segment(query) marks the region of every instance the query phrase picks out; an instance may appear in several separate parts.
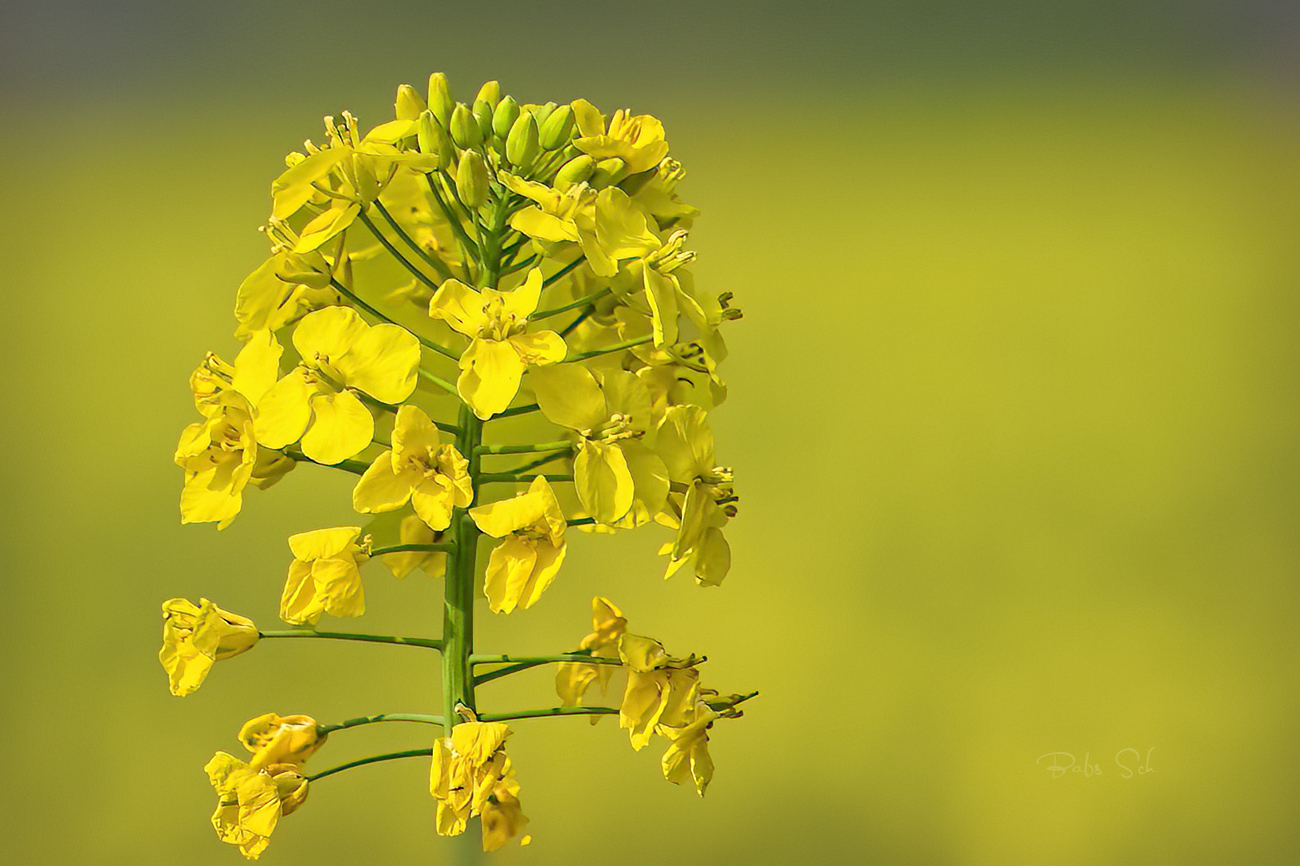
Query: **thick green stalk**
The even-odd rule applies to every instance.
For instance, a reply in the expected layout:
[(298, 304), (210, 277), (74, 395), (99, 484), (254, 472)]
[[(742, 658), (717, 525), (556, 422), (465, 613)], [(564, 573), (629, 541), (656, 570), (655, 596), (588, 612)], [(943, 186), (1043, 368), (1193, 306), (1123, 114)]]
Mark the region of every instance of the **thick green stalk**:
[[(456, 708), (461, 705), (474, 709), (474, 687), (470, 657), (473, 650), (473, 591), (479, 530), (465, 509), (455, 509), (451, 528), (455, 549), (449, 553), (445, 577), (443, 673), (443, 710), (449, 725), (455, 725), (459, 719)], [(479, 455), (475, 452), (481, 441), (482, 423), (467, 406), (462, 405), (458, 425), (461, 431), (456, 440), (457, 449), (469, 459), (468, 471), (477, 492), (479, 469)]]

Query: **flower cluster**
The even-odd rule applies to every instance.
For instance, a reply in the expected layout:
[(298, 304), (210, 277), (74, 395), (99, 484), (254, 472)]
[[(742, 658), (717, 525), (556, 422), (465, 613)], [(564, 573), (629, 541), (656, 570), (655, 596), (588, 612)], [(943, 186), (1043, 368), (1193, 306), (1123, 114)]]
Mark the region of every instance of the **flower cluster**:
[[(437, 712), (382, 713), (324, 726), (307, 716), (260, 715), (240, 731), (249, 761), (219, 751), (205, 769), (220, 801), (213, 822), (219, 838), (258, 858), (279, 821), (303, 803), (310, 783), (355, 766), (409, 756), (429, 758), (437, 834), (458, 835), (477, 817), (485, 851), (501, 848), (526, 826), (514, 767), (505, 751), (509, 720), (573, 714), (617, 715), (636, 751), (663, 736), (662, 774), (703, 794), (713, 774), (707, 735), (717, 718), (736, 718), (747, 695), (724, 696), (700, 685), (701, 656), (673, 657), (658, 641), (627, 632), (627, 618), (606, 598), (593, 601), (593, 630), (573, 652), (521, 657), (477, 653), (472, 642), (476, 580), (489, 610), (501, 616), (536, 607), (566, 561), (569, 529), (609, 532), (664, 526), (665, 577), (686, 569), (700, 586), (718, 586), (730, 570), (731, 552), (723, 531), (737, 511), (732, 469), (717, 464), (708, 413), (727, 396), (716, 366), (727, 356), (720, 326), (740, 316), (729, 293), (705, 295), (692, 279), (689, 232), (698, 211), (677, 197), (683, 175), (657, 119), (620, 110), (607, 117), (589, 102), (521, 104), (489, 81), (469, 103), (457, 102), (440, 73), (423, 93), (400, 86), (393, 119), (364, 132), (352, 114), (326, 118), (326, 139), (291, 155), (271, 186), (270, 255), (237, 289), (235, 336), (243, 343), (232, 364), (210, 353), (189, 379), (200, 420), (184, 429), (174, 459), (184, 471), (181, 520), (227, 526), (241, 512), (247, 487), (268, 488), (301, 462), (354, 475), (350, 509), (370, 523), (307, 529), (288, 538), (292, 558), (278, 603), (285, 630), (265, 630), (208, 602), (166, 601), (162, 659), (173, 695), (194, 693), (215, 662), (243, 653), (265, 638), (310, 638), (393, 644), (436, 650), (442, 658), (442, 700)], [(369, 560), (381, 560), (398, 579), (418, 570), (444, 584), (441, 636), (428, 638), (318, 630), (322, 619), (362, 616)], [(390, 720), (438, 726), (432, 747), (374, 756), (308, 775), (303, 766), (332, 732)], [(485, 713), (477, 701), (477, 686), (545, 664), (557, 664), (558, 708)], [(605, 689), (617, 673), (627, 678), (618, 706), (586, 706), (590, 688)], [(480, 538), (493, 541), (485, 562), (477, 557)]]

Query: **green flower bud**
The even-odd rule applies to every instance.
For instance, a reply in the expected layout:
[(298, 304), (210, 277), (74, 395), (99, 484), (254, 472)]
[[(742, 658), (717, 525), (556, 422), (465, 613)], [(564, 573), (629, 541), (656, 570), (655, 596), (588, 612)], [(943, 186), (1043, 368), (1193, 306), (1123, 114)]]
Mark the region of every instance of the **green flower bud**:
[(553, 186), (556, 190), (563, 192), (573, 185), (587, 180), (592, 175), (596, 164), (594, 158), (587, 154), (583, 154), (568, 161), (560, 168), (555, 177)]
[(440, 72), (430, 76), (428, 90), (428, 106), (445, 129), (449, 123), (455, 103), (451, 96), (449, 86), (445, 75)]
[(619, 158), (611, 157), (600, 161), (595, 165), (595, 170), (589, 180), (590, 185), (595, 188), (603, 188), (615, 184), (626, 174), (626, 164)]
[(469, 108), (462, 103), (458, 103), (452, 113), (449, 130), (452, 139), (459, 148), (466, 149), (477, 146), (482, 140), (481, 130)]
[(467, 151), (461, 155), (456, 174), (456, 186), (458, 196), (463, 204), (470, 208), (477, 208), (486, 203), (488, 192), (488, 176), (485, 163), (477, 151)]
[(481, 101), (488, 103), (489, 106), (494, 108), (501, 99), (501, 92), (499, 82), (494, 79), (485, 83), (480, 89), (475, 100), (476, 102)]
[(520, 115), (519, 103), (511, 96), (506, 96), (497, 104), (493, 117), (493, 130), (496, 136), (502, 140), (506, 139), (513, 125)]
[(539, 132), (537, 123), (531, 114), (523, 114), (513, 124), (507, 139), (506, 154), (508, 161), (515, 166), (522, 168), (529, 168), (535, 160), (539, 152)]
[(420, 114), (417, 140), (420, 152), (425, 154), (436, 155), (438, 159), (438, 169), (445, 169), (450, 165), (454, 152), (454, 148), (446, 132), (431, 110), (426, 109)]
[(549, 102), (543, 105), (534, 106), (533, 113), (540, 128), (554, 111), (557, 107), (557, 103)]
[(404, 84), (399, 86), (395, 102), (395, 117), (400, 120), (413, 120), (418, 118), (421, 112), (426, 109), (425, 103), (414, 88), (409, 85)]
[(569, 142), (574, 128), (574, 117), (571, 107), (567, 104), (556, 109), (546, 120), (540, 129), (540, 143), (543, 148), (549, 151), (557, 150)]
[(481, 140), (487, 140), (491, 138), (493, 131), (492, 127), (493, 115), (493, 108), (489, 103), (483, 100), (479, 100), (474, 103), (472, 111), (475, 120), (479, 128)]

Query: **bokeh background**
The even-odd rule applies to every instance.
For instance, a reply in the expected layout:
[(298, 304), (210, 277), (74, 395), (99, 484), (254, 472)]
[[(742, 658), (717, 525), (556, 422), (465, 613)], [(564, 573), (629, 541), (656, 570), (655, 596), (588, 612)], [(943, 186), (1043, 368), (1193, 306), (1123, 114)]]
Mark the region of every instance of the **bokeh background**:
[[(659, 778), (657, 749), (634, 754), (612, 721), (522, 720), (511, 742), (535, 843), (495, 854), (495, 863), (1300, 863), (1297, 759), (1297, 326), (1299, 322), (1296, 7), (1282, 2), (843, 3), (469, 4), (366, 2), (86, 3), (6, 3), (0, 17), (4, 422), (0, 822), (10, 863), (235, 864), (240, 855), (214, 840), (204, 762), (251, 716), (271, 710), (334, 720), (379, 711), (436, 709), (436, 658), (421, 651), (351, 645), (268, 644), (218, 668), (195, 696), (172, 699), (155, 659), (163, 598), (204, 595), (271, 626), (287, 558), (286, 534), (351, 521), (347, 479), (306, 467), (248, 504), (228, 531), (178, 524), (174, 440), (193, 414), (185, 378), (209, 348), (231, 357), (233, 289), (266, 253), (259, 226), (283, 154), (320, 133), (320, 116), (348, 107), (369, 124), (387, 118), (395, 86), (446, 70), (462, 99), (491, 77), (525, 101), (588, 99), (658, 115), (689, 174), (681, 193), (704, 211), (692, 236), (700, 285), (735, 292), (746, 317), (729, 330), (731, 400), (713, 415), (721, 459), (736, 466), (743, 511), (729, 529), (736, 564), (720, 590), (661, 580), (656, 529), (616, 538), (576, 536), (561, 576), (537, 607), (504, 620), (481, 613), (481, 647), (513, 652), (562, 649), (587, 631), (589, 597), (606, 593), (672, 650), (707, 652), (710, 681), (726, 689), (761, 689), (744, 719), (714, 728), (715, 783), (704, 800)], [(424, 761), (361, 768), (322, 782), (276, 833), (265, 863), (451, 863), (456, 846), (433, 835)], [(398, 584), (377, 564), (367, 569), (368, 629), (432, 633), (441, 584), (416, 576)], [(313, 765), (426, 743), (428, 729), (389, 724), (340, 733)], [(485, 686), (482, 704), (502, 709), (548, 702), (547, 673)], [(1060, 751), (1102, 771), (1053, 778), (1041, 756)]]

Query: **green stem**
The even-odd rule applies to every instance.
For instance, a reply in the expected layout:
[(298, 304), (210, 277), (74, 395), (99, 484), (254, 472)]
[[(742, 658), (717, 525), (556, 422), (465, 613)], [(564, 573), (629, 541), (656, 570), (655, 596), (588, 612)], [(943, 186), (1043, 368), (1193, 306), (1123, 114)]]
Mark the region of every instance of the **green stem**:
[(645, 337), (629, 340), (606, 347), (587, 351), (568, 356), (564, 361), (573, 362), (624, 350), (654, 341), (654, 336), (645, 336)]
[(572, 322), (560, 331), (558, 332), (561, 337), (565, 337), (580, 325), (584, 321), (595, 313), (595, 306), (589, 306)]
[(553, 656), (521, 657), (504, 655), (498, 656), (473, 656), (472, 664), (510, 663), (505, 667), (476, 675), (474, 684), (479, 685), (532, 668), (551, 663), (577, 662), (608, 665), (621, 665), (621, 660), (594, 656), (587, 650)]
[(579, 518), (566, 521), (568, 527), (570, 527), (596, 524), (597, 522), (593, 517), (586, 517), (584, 518)]
[(552, 708), (520, 711), (510, 713), (488, 714), (481, 714), (477, 717), (484, 722), (494, 722), (533, 718), (576, 715), (617, 715), (621, 711), (617, 708), (607, 707), (556, 707)]
[(475, 451), (479, 454), (500, 455), (549, 452), (559, 450), (572, 450), (572, 443), (567, 441), (558, 441), (545, 443), (510, 445), (480, 445)]
[(276, 630), (259, 632), (260, 637), (268, 639), (287, 638), (314, 638), (414, 646), (439, 650), (443, 650), (443, 641), (435, 639), (418, 638), (398, 636), (329, 632), (301, 629), (303, 630)]
[(439, 287), (438, 283), (426, 275), (414, 265), (414, 263), (404, 257), (379, 230), (363, 209), (357, 214), (360, 220), (376, 238), (390, 255), (394, 258), (413, 276), (428, 287), (435, 290)]
[(516, 475), (509, 473), (483, 473), (478, 476), (479, 483), (488, 483), (531, 482), (534, 478), (543, 477), (549, 482), (570, 482), (574, 480), (573, 474), (548, 474)]
[[(433, 173), (426, 173), (425, 176), (427, 184), (433, 196), (458, 239), (476, 258), (479, 254), (478, 246), (467, 234), (458, 215), (454, 213), (452, 209), (439, 190)], [(468, 262), (465, 269), (468, 270)]]
[[(445, 585), (444, 600), (443, 702), (444, 718), (453, 726), (458, 718), (457, 708), (462, 705), (473, 709), (475, 705), (472, 669), (469, 661), (473, 648), (473, 591), (479, 530), (465, 509), (456, 508), (453, 515), (451, 528), (455, 549), (449, 553), (444, 580)], [(466, 405), (461, 405), (459, 423), (462, 432), (456, 439), (457, 449), (469, 459), (467, 470), (477, 492), (479, 473), (479, 456), (475, 451), (481, 443), (482, 423)]]
[(400, 721), (429, 724), (444, 726), (443, 716), (423, 714), (391, 713), (384, 713), (375, 715), (350, 719), (334, 725), (321, 725), (317, 727), (317, 735), (327, 735), (335, 731), (376, 723)]
[(309, 782), (313, 782), (331, 775), (356, 767), (368, 764), (409, 757), (430, 757), (433, 749), (418, 749), (385, 754), (357, 760), (340, 765), (306, 777)]
[(438, 258), (430, 255), (401, 227), (380, 200), (376, 199), (374, 204), (381, 215), (399, 238), (403, 240), (425, 263), (436, 270), (445, 278), (452, 278), (452, 274), (448, 266)]
[(400, 544), (371, 549), (370, 555), (375, 556), (393, 553), (425, 551), (434, 552), (447, 552), (453, 550), (455, 546), (453, 542), (439, 542), (423, 544), (417, 543)]
[(336, 464), (328, 464), (313, 460), (300, 451), (287, 447), (280, 449), (285, 456), (298, 462), (306, 462), (331, 468), (340, 469), (360, 476), (369, 468), (369, 464), (363, 461), (348, 459), (343, 460)]
[(612, 291), (611, 287), (606, 287), (562, 306), (535, 313), (528, 318), (532, 320), (539, 320), (563, 313), (573, 309), (591, 304)]
[(525, 414), (540, 410), (540, 405), (536, 403), (533, 403), (507, 409), (493, 416), (492, 420)]
[(566, 458), (571, 457), (573, 453), (571, 447), (564, 450), (545, 455), (539, 458), (509, 470), (508, 474), (516, 475), (537, 468), (553, 461)]
[(445, 391), (454, 395), (459, 396), (456, 386), (437, 376), (421, 368), (417, 370), (419, 376)]
[(543, 288), (548, 287), (562, 278), (575, 269), (580, 266), (586, 261), (585, 256), (580, 255), (575, 260), (567, 264), (554, 274), (546, 278), (543, 282)]
[[(332, 287), (349, 299), (359, 307), (383, 323), (394, 324), (405, 330), (409, 330), (359, 297), (335, 278), (331, 276), (330, 280)], [(421, 345), (452, 360), (459, 360), (459, 356), (451, 350), (410, 331)]]

